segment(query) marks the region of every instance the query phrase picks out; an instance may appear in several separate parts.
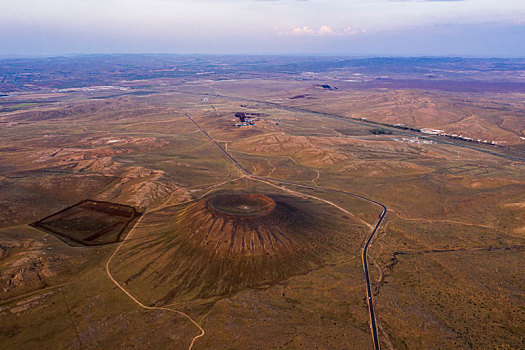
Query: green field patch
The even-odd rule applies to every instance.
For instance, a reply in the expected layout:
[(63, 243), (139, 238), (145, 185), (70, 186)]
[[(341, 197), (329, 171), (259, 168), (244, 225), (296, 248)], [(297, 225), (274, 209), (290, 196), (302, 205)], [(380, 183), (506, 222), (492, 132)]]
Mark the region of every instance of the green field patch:
[(33, 106), (37, 104), (38, 103), (18, 103), (20, 104), (6, 105), (1, 109), (0, 108), (0, 112), (9, 112), (28, 108)]

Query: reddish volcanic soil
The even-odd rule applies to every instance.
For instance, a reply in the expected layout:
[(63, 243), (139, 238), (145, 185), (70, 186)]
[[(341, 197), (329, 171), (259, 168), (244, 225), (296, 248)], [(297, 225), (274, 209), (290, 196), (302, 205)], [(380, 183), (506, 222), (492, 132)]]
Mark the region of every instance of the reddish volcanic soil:
[[(143, 221), (144, 231), (150, 230), (141, 237), (139, 232), (117, 260), (116, 269), (120, 279), (132, 288), (142, 289), (151, 286), (155, 304), (164, 304), (175, 301), (211, 298), (232, 294), (245, 288), (272, 285), (295, 275), (302, 274), (325, 265), (343, 254), (358, 249), (363, 228), (333, 207), (323, 203), (289, 196), (268, 195), (253, 193), (217, 193), (192, 203), (170, 208)], [(152, 234), (153, 227), (156, 233)]]

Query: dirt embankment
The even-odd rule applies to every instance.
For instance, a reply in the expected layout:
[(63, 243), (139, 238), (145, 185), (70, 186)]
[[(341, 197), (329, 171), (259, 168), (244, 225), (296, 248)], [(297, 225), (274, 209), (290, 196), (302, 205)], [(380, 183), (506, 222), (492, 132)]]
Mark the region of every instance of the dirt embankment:
[(7, 299), (25, 293), (48, 286), (49, 282), (72, 267), (65, 262), (70, 261), (72, 256), (64, 252), (50, 251), (47, 244), (43, 241), (39, 239), (27, 239), (23, 241), (14, 238), (10, 238), (9, 234), (3, 233), (0, 238), (0, 299)]
[(185, 190), (166, 178), (164, 170), (152, 169), (141, 166), (131, 165), (115, 159), (119, 156), (129, 155), (139, 151), (143, 152), (153, 150), (165, 146), (167, 142), (151, 137), (124, 137), (112, 136), (110, 137), (91, 137), (81, 140), (80, 144), (90, 148), (67, 148), (49, 149), (37, 152), (32, 157), (33, 163), (39, 168), (45, 168), (56, 167), (80, 173), (91, 173), (118, 178), (118, 182), (98, 195), (95, 199), (115, 202), (129, 205), (139, 208), (143, 208), (175, 191), (179, 192), (179, 197), (190, 198)]
[(176, 185), (171, 181), (167, 179), (164, 171), (146, 168), (137, 166), (127, 167), (121, 172), (119, 182), (111, 188), (96, 197), (96, 199), (121, 203), (133, 206), (139, 208), (146, 208), (151, 204), (175, 192), (177, 198), (182, 201), (189, 199), (190, 195), (186, 189)]
[(95, 172), (105, 175), (114, 175), (119, 167), (113, 159), (114, 156), (136, 153), (138, 151), (150, 151), (164, 146), (169, 143), (152, 137), (115, 137), (94, 137), (86, 138), (80, 141), (79, 145), (87, 148), (72, 147), (54, 148), (50, 148), (37, 152), (30, 157), (33, 163), (39, 167), (45, 168), (54, 167), (63, 167), (77, 171), (87, 171)]
[(412, 175), (429, 173), (433, 171), (431, 168), (404, 161), (390, 161), (386, 160), (376, 161), (365, 161), (357, 160), (344, 167), (344, 170), (355, 175), (370, 177), (392, 176), (393, 175), (399, 176), (400, 175)]
[(351, 158), (351, 154), (340, 151), (337, 146), (344, 145), (353, 141), (336, 137), (331, 137), (323, 138), (319, 137), (299, 136), (288, 135), (284, 133), (277, 133), (279, 134), (263, 135), (257, 136), (235, 143), (234, 147), (245, 152), (262, 155), (283, 156), (293, 156), (297, 161), (306, 166), (321, 167), (331, 166), (337, 162), (346, 160)]

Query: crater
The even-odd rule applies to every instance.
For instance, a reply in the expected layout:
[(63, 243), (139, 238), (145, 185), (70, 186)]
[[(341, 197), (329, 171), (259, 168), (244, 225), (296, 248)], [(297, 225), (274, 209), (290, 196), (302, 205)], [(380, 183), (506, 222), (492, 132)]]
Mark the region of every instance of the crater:
[(208, 197), (189, 206), (179, 213), (177, 221), (181, 236), (191, 233), (188, 237), (188, 243), (194, 244), (216, 258), (227, 259), (239, 259), (252, 256), (281, 256), (292, 255), (297, 248), (307, 245), (305, 239), (307, 235), (305, 230), (301, 236), (298, 229), (303, 226), (313, 224), (311, 220), (297, 204), (291, 203), (290, 198), (253, 193), (218, 193)]
[(273, 211), (275, 207), (275, 203), (273, 199), (263, 194), (217, 194), (208, 199), (208, 205), (213, 210), (220, 213), (233, 216), (258, 216), (268, 214)]
[(275, 193), (235, 192), (220, 191), (193, 202), (164, 209), (146, 216), (132, 240), (122, 248), (114, 268), (119, 279), (138, 294), (147, 289), (151, 304), (160, 305), (178, 302), (215, 299), (235, 293), (246, 288), (257, 288), (276, 284), (293, 276), (303, 274), (335, 261), (348, 257), (347, 253), (358, 251), (362, 238), (362, 234), (367, 228), (342, 213), (339, 209), (320, 201)]

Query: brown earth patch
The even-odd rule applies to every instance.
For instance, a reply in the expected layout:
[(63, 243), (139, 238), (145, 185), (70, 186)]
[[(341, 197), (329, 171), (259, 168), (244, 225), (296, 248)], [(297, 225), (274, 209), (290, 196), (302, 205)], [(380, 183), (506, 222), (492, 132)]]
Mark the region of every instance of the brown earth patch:
[(274, 134), (257, 136), (239, 142), (234, 145), (236, 149), (241, 149), (245, 152), (263, 155), (278, 155), (282, 156), (289, 155), (293, 155), (302, 165), (317, 167), (323, 167), (332, 165), (339, 161), (343, 161), (347, 159), (351, 158), (351, 154), (342, 152), (335, 147), (338, 146), (356, 142), (354, 140), (336, 137), (327, 138), (289, 135), (282, 133)]

